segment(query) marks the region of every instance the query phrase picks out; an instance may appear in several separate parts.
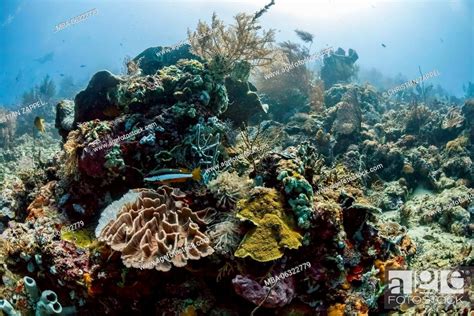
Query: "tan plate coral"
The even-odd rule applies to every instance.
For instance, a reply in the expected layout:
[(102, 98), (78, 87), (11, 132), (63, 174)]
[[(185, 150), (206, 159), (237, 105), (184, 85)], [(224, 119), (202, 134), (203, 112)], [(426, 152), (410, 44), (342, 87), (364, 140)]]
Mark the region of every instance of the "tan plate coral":
[(135, 189), (130, 191), (119, 200), (114, 202), (103, 211), (96, 232), (98, 239), (106, 243), (114, 250), (122, 252), (122, 259), (125, 266), (146, 269), (155, 269), (161, 271), (169, 271), (173, 266), (182, 267), (186, 265), (188, 260), (197, 260), (214, 252), (206, 235), (200, 231), (200, 225), (205, 224), (204, 218), (209, 209), (196, 212), (192, 211), (184, 200), (185, 196), (179, 189), (162, 186), (157, 191), (149, 189)]

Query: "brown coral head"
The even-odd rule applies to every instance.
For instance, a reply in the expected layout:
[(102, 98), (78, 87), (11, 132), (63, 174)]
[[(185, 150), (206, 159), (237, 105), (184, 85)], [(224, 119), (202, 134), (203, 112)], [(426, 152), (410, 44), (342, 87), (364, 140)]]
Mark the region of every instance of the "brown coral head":
[[(208, 210), (193, 212), (185, 201), (185, 194), (178, 189), (162, 185), (157, 191), (149, 189), (136, 189), (129, 192), (121, 199), (113, 203), (103, 211), (102, 217), (113, 217), (99, 232), (98, 238), (109, 245), (114, 250), (122, 252), (122, 259), (125, 266), (143, 269), (155, 269), (161, 271), (169, 271), (173, 265), (179, 267), (185, 266), (188, 260), (197, 260), (215, 252), (210, 246), (208, 237), (200, 231), (200, 226), (205, 224), (204, 218)], [(101, 227), (102, 218), (101, 218), (98, 229)]]

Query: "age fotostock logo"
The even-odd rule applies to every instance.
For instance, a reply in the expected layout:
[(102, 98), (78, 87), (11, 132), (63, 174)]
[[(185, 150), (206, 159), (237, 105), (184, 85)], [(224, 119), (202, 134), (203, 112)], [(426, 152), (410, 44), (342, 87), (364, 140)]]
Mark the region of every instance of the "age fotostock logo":
[(460, 267), (452, 270), (424, 270), (420, 271), (406, 270), (387, 270), (386, 275), (388, 284), (384, 296), (385, 308), (390, 309), (395, 308), (403, 304), (410, 306), (419, 305), (431, 305), (439, 303), (443, 303), (443, 305), (454, 305), (462, 301), (469, 300), (469, 293), (471, 286), (472, 269), (468, 267)]

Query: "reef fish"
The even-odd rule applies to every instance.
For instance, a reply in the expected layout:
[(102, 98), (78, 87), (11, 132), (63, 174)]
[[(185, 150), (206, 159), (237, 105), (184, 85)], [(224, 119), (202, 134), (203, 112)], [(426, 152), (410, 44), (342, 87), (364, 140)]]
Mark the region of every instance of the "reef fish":
[(45, 128), (44, 119), (38, 116), (36, 118), (35, 116), (34, 124), (37, 129), (42, 133), (46, 132), (45, 131)]
[(192, 179), (198, 182), (201, 178), (201, 168), (199, 167), (190, 172), (185, 169), (161, 169), (155, 172), (153, 172), (154, 176), (144, 178), (144, 181), (151, 182), (169, 183), (176, 182), (183, 182)]
[(103, 110), (103, 114), (108, 117), (116, 117), (120, 115), (121, 113), (117, 106), (112, 105), (107, 107)]

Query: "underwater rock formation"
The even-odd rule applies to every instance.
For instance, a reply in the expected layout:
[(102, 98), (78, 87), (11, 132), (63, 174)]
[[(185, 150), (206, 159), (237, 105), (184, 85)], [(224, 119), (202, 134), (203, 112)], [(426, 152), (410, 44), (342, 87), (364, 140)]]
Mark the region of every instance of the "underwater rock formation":
[(96, 119), (104, 120), (108, 118), (106, 113), (108, 108), (118, 106), (114, 100), (118, 86), (122, 79), (114, 75), (108, 71), (100, 71), (92, 77), (86, 89), (77, 94), (74, 101), (75, 106), (74, 115), (74, 123), (76, 124), (89, 121)]
[(332, 125), (331, 131), (335, 138), (337, 142), (335, 148), (335, 152), (338, 153), (345, 150), (349, 145), (356, 142), (361, 130), (361, 125), (362, 117), (361, 112), (357, 104), (352, 104), (347, 102), (341, 101), (335, 107), (335, 119)]
[(189, 44), (185, 44), (176, 48), (161, 46), (148, 48), (136, 56), (133, 60), (139, 67), (142, 71), (142, 75), (153, 75), (159, 70), (164, 67), (176, 64), (180, 59), (192, 59), (199, 60), (199, 57), (191, 53)]
[(13, 117), (8, 116), (8, 118), (4, 118), (9, 114), (8, 112), (3, 110), (4, 109), (0, 109), (0, 148), (7, 149), (11, 148), (13, 140), (14, 135), (16, 130), (16, 116), (11, 116)]
[[(103, 211), (96, 230), (96, 235), (100, 241), (107, 243), (111, 248), (122, 253), (121, 257), (125, 266), (137, 268), (155, 269), (161, 271), (169, 271), (172, 266), (182, 267), (186, 265), (188, 260), (196, 260), (209, 255), (214, 251), (209, 245), (207, 236), (199, 230), (201, 225), (205, 224), (203, 217), (207, 214), (208, 210), (193, 212), (184, 201), (185, 195), (178, 189), (162, 186), (157, 191), (142, 189), (132, 190), (119, 200), (114, 202)], [(168, 255), (169, 260), (159, 260)]]
[(74, 102), (70, 100), (61, 100), (56, 106), (56, 115), (55, 126), (58, 130), (58, 134), (59, 133), (65, 142), (68, 133), (74, 129)]
[(263, 116), (268, 111), (262, 103), (256, 91), (258, 90), (253, 85), (246, 81), (241, 81), (228, 77), (225, 82), (225, 86), (229, 97), (233, 102), (231, 107), (228, 107), (221, 117), (224, 119), (229, 119), (237, 125), (244, 123), (248, 123), (252, 116)]

